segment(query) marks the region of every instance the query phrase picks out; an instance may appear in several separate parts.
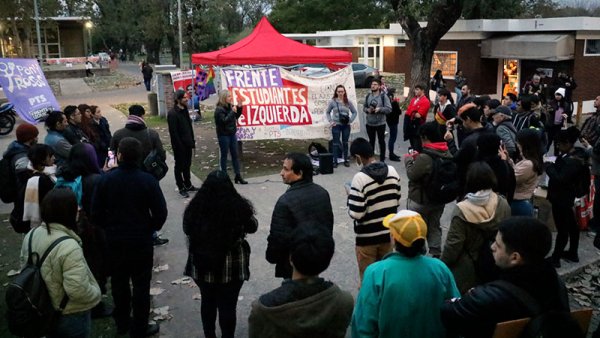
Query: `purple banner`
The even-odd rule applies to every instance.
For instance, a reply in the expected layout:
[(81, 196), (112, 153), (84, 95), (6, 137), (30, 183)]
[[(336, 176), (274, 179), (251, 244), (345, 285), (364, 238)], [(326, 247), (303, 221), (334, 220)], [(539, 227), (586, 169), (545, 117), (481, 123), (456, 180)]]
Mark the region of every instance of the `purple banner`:
[(55, 110), (60, 110), (60, 107), (36, 59), (6, 59), (0, 58), (0, 84), (9, 102), (13, 104), (18, 114), (24, 121), (34, 124), (44, 119), (49, 112)]

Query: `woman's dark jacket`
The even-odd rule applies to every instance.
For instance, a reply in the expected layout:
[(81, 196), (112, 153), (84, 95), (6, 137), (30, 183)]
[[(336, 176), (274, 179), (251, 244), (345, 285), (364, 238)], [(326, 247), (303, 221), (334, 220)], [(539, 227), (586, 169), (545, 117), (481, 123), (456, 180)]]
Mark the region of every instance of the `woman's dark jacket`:
[(217, 134), (219, 136), (229, 136), (235, 134), (237, 129), (236, 122), (241, 115), (243, 111), (243, 107), (236, 107), (234, 112), (233, 106), (229, 105), (222, 106), (217, 106), (215, 112), (215, 119)]
[(587, 175), (589, 181), (589, 172), (586, 167), (588, 162), (588, 157), (584, 149), (576, 147), (566, 155), (557, 157), (555, 163), (551, 164), (547, 167), (546, 172), (549, 178), (547, 199), (553, 204), (558, 204), (566, 206), (573, 206), (575, 198), (580, 196), (576, 196), (576, 185), (577, 179)]
[(172, 146), (174, 152), (179, 152), (185, 149), (195, 148), (195, 140), (193, 128), (187, 107), (181, 108), (175, 104), (175, 107), (169, 112), (167, 117), (170, 137)]

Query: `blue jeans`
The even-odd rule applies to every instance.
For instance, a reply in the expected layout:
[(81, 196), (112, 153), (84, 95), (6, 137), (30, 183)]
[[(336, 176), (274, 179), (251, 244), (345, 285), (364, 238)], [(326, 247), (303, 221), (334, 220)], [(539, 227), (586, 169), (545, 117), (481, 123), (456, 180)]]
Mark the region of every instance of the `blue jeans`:
[(151, 78), (149, 79), (144, 79), (144, 83), (147, 91), (150, 91), (151, 89)]
[(53, 333), (47, 335), (47, 338), (86, 338), (90, 336), (91, 328), (91, 311), (89, 310), (87, 311), (64, 315), (60, 317), (58, 324)]
[(218, 141), (220, 149), (220, 166), (222, 171), (227, 172), (227, 159), (228, 151), (231, 155), (231, 158), (234, 170), (236, 176), (240, 176), (240, 168), (238, 159), (237, 148), (237, 138), (236, 134), (231, 135), (218, 135)]
[(455, 87), (454, 90), (457, 96), (456, 103), (458, 103), (462, 97), (462, 95), (461, 88), (457, 87)]
[(397, 139), (398, 131), (398, 124), (388, 124), (389, 132), (388, 147), (390, 156), (395, 153), (394, 152), (394, 146)]
[[(348, 145), (350, 133), (351, 128), (349, 124), (347, 125), (336, 124), (332, 129), (333, 143), (333, 151), (334, 163), (336, 163), (338, 158), (340, 157), (339, 150), (343, 148), (343, 158), (346, 162), (348, 159)], [(342, 144), (340, 147), (340, 135)]]
[(533, 216), (534, 209), (532, 203), (528, 200), (514, 200), (510, 203), (511, 211), (511, 215), (514, 216), (529, 216), (529, 217)]

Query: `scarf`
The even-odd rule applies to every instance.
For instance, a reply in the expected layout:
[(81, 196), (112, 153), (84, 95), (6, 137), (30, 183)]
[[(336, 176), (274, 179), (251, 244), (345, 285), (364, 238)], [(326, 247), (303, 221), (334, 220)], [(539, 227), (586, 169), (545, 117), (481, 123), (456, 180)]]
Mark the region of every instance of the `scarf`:
[(126, 125), (127, 124), (131, 123), (133, 124), (144, 125), (144, 126), (146, 125), (144, 120), (143, 117), (138, 116), (134, 115), (129, 115), (127, 119)]

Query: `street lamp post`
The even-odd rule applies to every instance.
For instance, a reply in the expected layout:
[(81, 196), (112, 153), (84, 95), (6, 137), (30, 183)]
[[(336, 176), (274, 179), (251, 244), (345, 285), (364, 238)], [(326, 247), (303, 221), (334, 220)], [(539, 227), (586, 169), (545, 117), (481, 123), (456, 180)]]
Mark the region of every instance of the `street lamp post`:
[(91, 33), (91, 29), (93, 26), (92, 22), (88, 21), (85, 24), (86, 29), (87, 27), (88, 35), (89, 45), (89, 49), (87, 54), (90, 55), (92, 52), (92, 44)]
[(182, 23), (181, 19), (182, 14), (181, 7), (181, 0), (178, 0), (178, 25), (179, 45), (179, 56), (180, 62), (179, 66), (182, 71), (183, 69), (183, 52), (182, 31)]
[(37, 38), (38, 50), (38, 58), (39, 60), (43, 60), (43, 54), (41, 40), (41, 34), (40, 29), (39, 18), (38, 5), (37, 0), (34, 0), (34, 9)]

